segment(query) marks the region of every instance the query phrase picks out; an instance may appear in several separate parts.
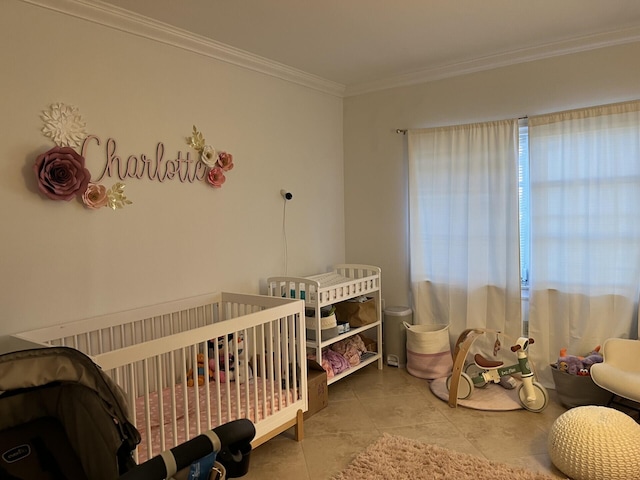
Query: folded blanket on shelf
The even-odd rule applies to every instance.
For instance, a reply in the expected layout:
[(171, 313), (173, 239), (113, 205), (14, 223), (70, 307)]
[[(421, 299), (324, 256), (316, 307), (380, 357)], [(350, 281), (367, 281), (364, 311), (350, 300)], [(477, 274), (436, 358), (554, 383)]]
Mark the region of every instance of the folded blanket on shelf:
[(355, 366), (359, 364), (362, 353), (367, 352), (363, 341), (361, 337), (357, 335), (353, 336), (335, 343), (331, 346), (331, 350), (343, 356), (348, 362), (350, 366)]
[(323, 357), (327, 360), (335, 376), (350, 368), (350, 364), (346, 358), (338, 353), (330, 349), (326, 349), (328, 350), (323, 351)]

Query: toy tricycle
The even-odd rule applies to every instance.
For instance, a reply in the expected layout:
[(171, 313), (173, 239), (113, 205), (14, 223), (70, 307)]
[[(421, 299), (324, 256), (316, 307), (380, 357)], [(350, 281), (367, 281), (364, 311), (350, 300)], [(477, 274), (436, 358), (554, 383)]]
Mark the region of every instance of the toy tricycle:
[[(475, 387), (483, 387), (490, 383), (500, 383), (502, 378), (520, 372), (522, 381), (517, 390), (518, 398), (522, 406), (526, 409), (533, 412), (540, 412), (546, 407), (549, 401), (549, 396), (546, 388), (536, 381), (534, 374), (530, 367), (527, 352), (529, 346), (535, 342), (532, 338), (522, 337), (518, 338), (516, 344), (510, 347), (511, 351), (516, 353), (518, 361), (516, 364), (505, 366), (503, 362), (488, 359), (479, 354), (474, 355), (474, 362), (468, 365), (462, 373), (462, 366), (471, 345), (477, 336), (486, 332), (477, 328), (464, 331), (459, 337), (454, 354), (455, 359), (453, 371), (446, 381), (446, 385), (449, 392), (449, 405), (455, 407), (458, 399), (465, 399), (471, 396)], [(453, 380), (457, 378), (457, 383)]]

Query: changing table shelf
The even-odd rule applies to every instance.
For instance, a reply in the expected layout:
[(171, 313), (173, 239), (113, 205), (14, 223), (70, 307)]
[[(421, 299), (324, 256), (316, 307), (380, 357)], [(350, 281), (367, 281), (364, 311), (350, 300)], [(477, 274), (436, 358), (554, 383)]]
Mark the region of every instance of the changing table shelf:
[[(366, 366), (377, 361), (379, 370), (383, 368), (382, 346), (381, 285), (381, 269), (376, 266), (352, 264), (338, 264), (332, 271), (306, 277), (280, 276), (267, 279), (269, 295), (282, 297), (304, 299), (306, 308), (313, 309), (315, 318), (315, 340), (306, 339), (307, 348), (315, 350), (316, 359), (322, 359), (322, 350), (341, 340), (360, 334), (376, 341), (376, 352), (368, 352), (362, 356), (360, 363), (336, 375), (328, 380), (329, 385)], [(322, 340), (321, 321), (321, 308), (361, 296), (365, 296), (375, 299), (376, 309), (376, 321), (364, 326), (350, 329), (349, 331), (327, 339)]]

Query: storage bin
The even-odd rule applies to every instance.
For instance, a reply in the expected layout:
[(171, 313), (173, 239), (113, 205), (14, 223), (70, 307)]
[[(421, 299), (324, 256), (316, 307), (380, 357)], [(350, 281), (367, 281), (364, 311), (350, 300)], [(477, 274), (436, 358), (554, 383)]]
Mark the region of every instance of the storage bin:
[(403, 322), (407, 332), (407, 371), (414, 376), (430, 380), (445, 377), (451, 373), (453, 365), (449, 336), (449, 324), (421, 325), (413, 325)]
[(411, 308), (403, 306), (391, 306), (384, 309), (383, 334), (383, 348), (385, 363), (390, 366), (405, 368), (407, 361), (406, 351), (407, 331), (404, 326), (404, 322), (412, 324), (412, 312)]
[(612, 393), (605, 390), (595, 384), (590, 376), (581, 376), (567, 373), (558, 369), (556, 364), (551, 364), (552, 374), (558, 397), (562, 405), (568, 408), (591, 405), (602, 406), (606, 406), (612, 397)]
[[(325, 317), (321, 317), (321, 341), (326, 341), (337, 336), (339, 333), (335, 313)], [(316, 340), (316, 318), (314, 317), (306, 316), (305, 319), (307, 340)]]

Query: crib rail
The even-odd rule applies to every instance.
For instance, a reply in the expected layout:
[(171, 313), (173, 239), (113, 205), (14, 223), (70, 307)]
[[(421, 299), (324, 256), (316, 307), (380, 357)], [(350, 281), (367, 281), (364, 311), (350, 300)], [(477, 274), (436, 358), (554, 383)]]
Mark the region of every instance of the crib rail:
[(141, 343), (150, 339), (173, 335), (178, 332), (220, 321), (219, 307), (222, 302), (222, 293), (213, 293), (129, 310), (37, 329), (14, 335), (17, 337), (49, 346), (65, 346), (78, 349), (90, 356), (96, 355)]

